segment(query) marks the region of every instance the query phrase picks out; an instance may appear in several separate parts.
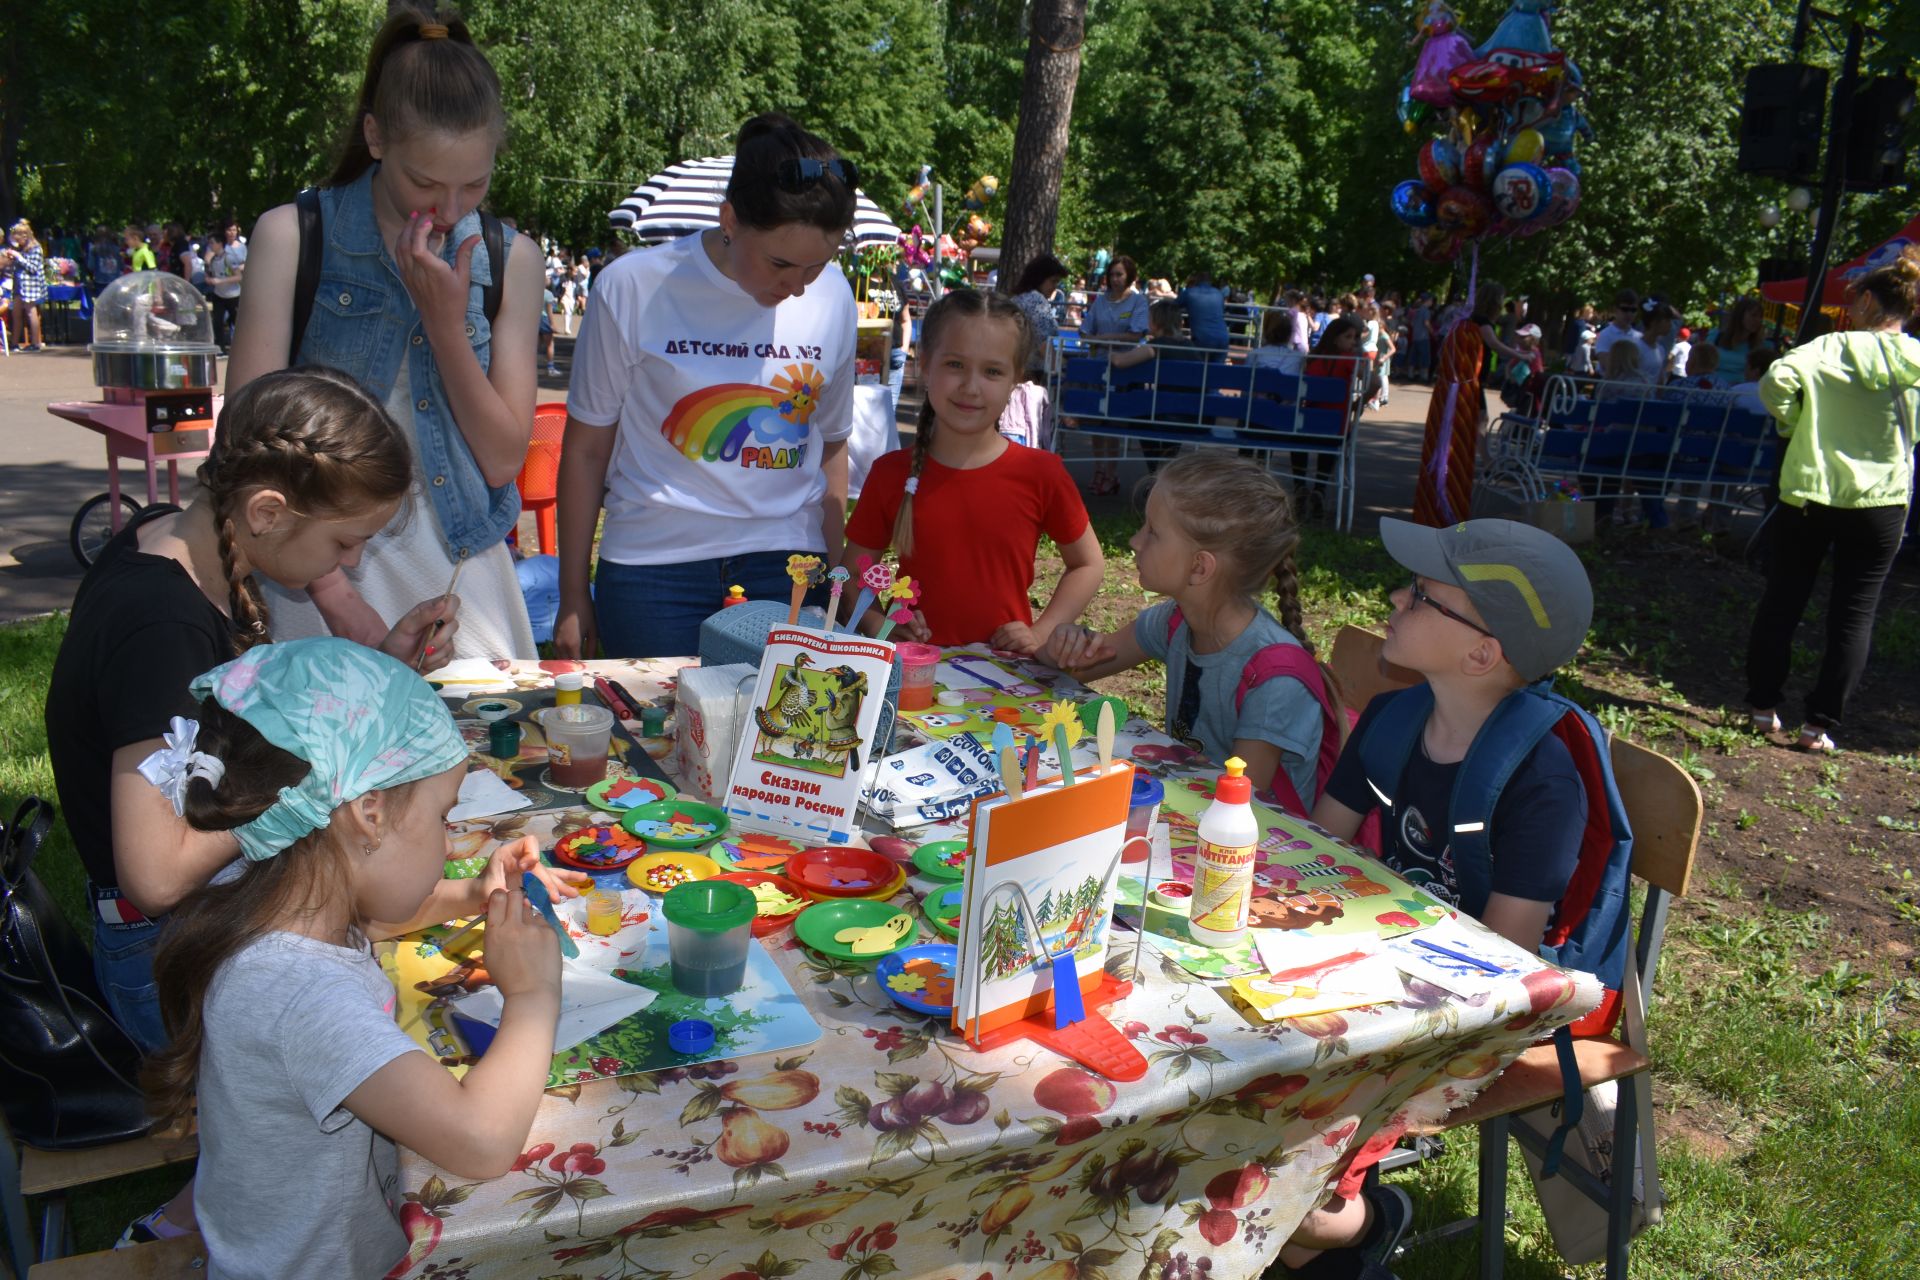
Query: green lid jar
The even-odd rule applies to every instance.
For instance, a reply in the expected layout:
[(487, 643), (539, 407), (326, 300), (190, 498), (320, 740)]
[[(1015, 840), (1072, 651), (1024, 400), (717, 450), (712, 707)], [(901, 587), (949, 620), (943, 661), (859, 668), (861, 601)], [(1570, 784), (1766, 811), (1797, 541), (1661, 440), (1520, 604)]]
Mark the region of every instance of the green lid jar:
[(662, 898), (662, 911), (669, 924), (705, 933), (723, 933), (751, 923), (758, 911), (755, 896), (744, 886), (729, 881), (708, 880), (683, 883), (672, 887)]

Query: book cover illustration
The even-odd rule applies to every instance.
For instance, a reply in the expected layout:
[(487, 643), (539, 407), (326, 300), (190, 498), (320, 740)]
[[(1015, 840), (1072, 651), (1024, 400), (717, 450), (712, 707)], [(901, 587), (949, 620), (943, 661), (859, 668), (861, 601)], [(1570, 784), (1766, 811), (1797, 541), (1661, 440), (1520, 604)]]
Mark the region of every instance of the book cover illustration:
[(770, 631), (751, 701), (750, 723), (744, 728), (722, 806), (742, 828), (794, 836), (810, 844), (849, 843), (856, 821), (863, 772), (869, 764), (892, 668), (892, 644), (796, 626), (777, 626)]

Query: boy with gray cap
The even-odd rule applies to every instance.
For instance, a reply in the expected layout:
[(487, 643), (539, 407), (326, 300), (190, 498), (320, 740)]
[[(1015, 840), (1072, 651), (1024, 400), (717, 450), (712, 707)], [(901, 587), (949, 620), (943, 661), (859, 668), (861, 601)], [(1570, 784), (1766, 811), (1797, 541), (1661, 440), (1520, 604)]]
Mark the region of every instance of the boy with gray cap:
[[(1411, 882), (1478, 919), (1531, 953), (1540, 950), (1579, 861), (1588, 808), (1588, 792), (1567, 745), (1554, 732), (1543, 732), (1490, 801), (1490, 812), (1453, 813), (1464, 763), (1496, 713), (1515, 693), (1545, 678), (1577, 653), (1591, 622), (1593, 595), (1583, 566), (1571, 548), (1542, 529), (1505, 520), (1481, 519), (1438, 530), (1398, 519), (1382, 519), (1380, 535), (1389, 553), (1413, 578), (1391, 594), (1394, 607), (1380, 658), (1425, 676), (1425, 684), (1381, 695), (1368, 704), (1311, 814), (1314, 822), (1343, 839), (1352, 839), (1369, 811), (1381, 810), (1381, 859)], [(1327, 1205), (1310, 1214), (1279, 1255), (1295, 1275), (1320, 1280), (1381, 1277), (1412, 1212), (1404, 1192), (1383, 1185), (1361, 1193), (1364, 1174), (1398, 1139), (1398, 1132), (1382, 1132), (1360, 1149)], [(1375, 736), (1411, 735), (1403, 750), (1385, 749)], [(1476, 841), (1476, 854), (1455, 862), (1455, 844)]]

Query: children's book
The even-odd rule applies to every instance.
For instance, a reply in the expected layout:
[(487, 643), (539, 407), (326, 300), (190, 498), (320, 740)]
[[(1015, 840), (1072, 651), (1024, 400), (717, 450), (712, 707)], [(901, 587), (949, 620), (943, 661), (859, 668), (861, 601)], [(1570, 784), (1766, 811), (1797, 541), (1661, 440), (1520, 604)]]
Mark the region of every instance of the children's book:
[(1091, 993), (1102, 980), (1133, 776), (1132, 765), (1116, 763), (1104, 776), (1094, 769), (1081, 772), (1073, 785), (1046, 779), (1015, 801), (1002, 794), (974, 802), (960, 929), (953, 1026), (968, 1040), (1054, 1008), (1055, 958), (1070, 955), (1081, 993)]
[(739, 828), (799, 838), (810, 844), (846, 844), (855, 831), (863, 772), (869, 763), (892, 671), (894, 645), (857, 636), (793, 626), (775, 626), (770, 632), (722, 805)]

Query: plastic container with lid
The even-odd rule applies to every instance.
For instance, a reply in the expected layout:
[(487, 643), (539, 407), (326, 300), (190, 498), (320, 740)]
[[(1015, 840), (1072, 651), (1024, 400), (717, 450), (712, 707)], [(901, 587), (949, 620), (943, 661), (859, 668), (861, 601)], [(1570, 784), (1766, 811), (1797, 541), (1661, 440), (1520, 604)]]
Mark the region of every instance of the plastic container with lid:
[(901, 676), (898, 706), (901, 711), (923, 710), (933, 705), (935, 690), (935, 678), (941, 650), (935, 646), (909, 641), (896, 643), (895, 650), (901, 664)]
[(92, 355), (95, 386), (143, 390), (210, 388), (216, 385), (219, 348), (214, 339), (211, 302), (186, 280), (169, 272), (143, 271), (120, 277), (101, 292), (94, 304)]
[(668, 925), (672, 980), (677, 991), (701, 999), (730, 995), (742, 986), (757, 903), (752, 891), (736, 883), (720, 880), (703, 880), (676, 885), (663, 897), (661, 908)]
[(578, 792), (604, 780), (614, 718), (611, 711), (597, 705), (577, 704), (552, 708), (540, 719), (548, 744), (549, 760), (548, 783), (556, 788)]
[(1200, 819), (1189, 930), (1195, 942), (1217, 948), (1228, 946), (1244, 938), (1260, 826), (1251, 809), (1252, 784), (1244, 775), (1245, 762), (1236, 757), (1226, 761), (1226, 772), (1216, 783), (1215, 798)]

